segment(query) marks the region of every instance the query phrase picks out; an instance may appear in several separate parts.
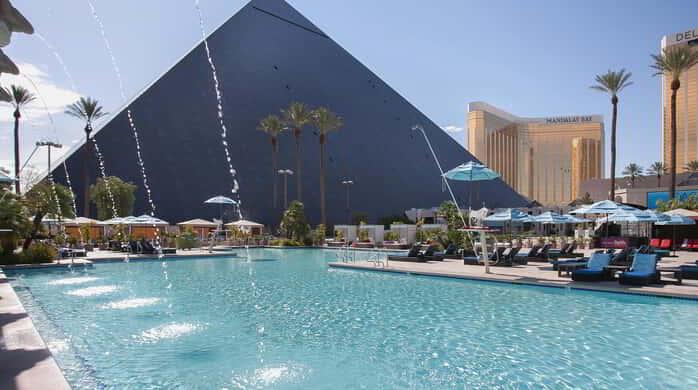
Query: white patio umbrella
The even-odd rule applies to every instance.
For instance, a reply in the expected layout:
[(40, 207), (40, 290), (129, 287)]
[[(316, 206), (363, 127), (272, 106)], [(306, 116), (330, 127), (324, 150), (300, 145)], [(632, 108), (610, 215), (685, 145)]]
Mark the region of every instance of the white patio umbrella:
[[(577, 209), (570, 212), (570, 214), (575, 215), (604, 215), (607, 217), (612, 214), (622, 211), (640, 211), (639, 209), (609, 200), (603, 200), (605, 201), (600, 201), (587, 206), (583, 206)], [(606, 226), (606, 236), (608, 236), (608, 223)]]
[(221, 196), (216, 196), (204, 201), (204, 204), (215, 204), (219, 205), (219, 210), (221, 222), (222, 225), (223, 223), (223, 206), (226, 205), (236, 205), (239, 203), (238, 202), (228, 197), (227, 197), (220, 195)]

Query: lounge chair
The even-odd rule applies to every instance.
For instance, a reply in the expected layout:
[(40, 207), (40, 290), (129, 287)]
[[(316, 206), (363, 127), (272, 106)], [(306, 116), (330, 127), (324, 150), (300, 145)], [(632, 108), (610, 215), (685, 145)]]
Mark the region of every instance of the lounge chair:
[(619, 266), (630, 266), (632, 263), (632, 254), (635, 248), (629, 247), (625, 247), (619, 252), (614, 254), (611, 260), (610, 265)]
[[(512, 266), (515, 264), (526, 264), (527, 262), (526, 258), (518, 258), (516, 256), (522, 247), (512, 247), (503, 253), (499, 260), (492, 265), (499, 266)], [(518, 259), (522, 259), (519, 262)]]
[(653, 254), (635, 254), (632, 265), (629, 271), (623, 272), (619, 275), (619, 280), (620, 284), (629, 285), (646, 285), (659, 283), (660, 279), (660, 273), (656, 270), (657, 260), (657, 256)]
[(603, 268), (610, 264), (611, 259), (611, 255), (603, 253), (593, 253), (587, 263), (586, 268), (575, 270), (572, 273), (572, 280), (586, 282), (594, 282), (606, 280), (608, 279), (608, 272)]
[(526, 258), (526, 259), (537, 256), (541, 249), (541, 245), (535, 245), (531, 247), (531, 249), (526, 253), (522, 253), (524, 254), (519, 253), (516, 258)]
[(527, 256), (527, 260), (530, 261), (548, 261), (549, 257), (549, 252), (552, 246), (551, 244), (546, 244), (542, 246), (542, 248), (537, 253), (533, 255), (529, 253)]
[(419, 256), (422, 250), (422, 246), (419, 244), (415, 244), (409, 251), (406, 256), (390, 255), (388, 256), (388, 260), (391, 261), (417, 262), (427, 262), (426, 258)]
[(698, 280), (698, 265), (683, 265), (679, 266), (682, 279), (685, 279)]
[(436, 251), (436, 247), (432, 245), (429, 245), (426, 249), (420, 252), (420, 253), (416, 256), (424, 259), (427, 261), (443, 261), (444, 257), (443, 253), (442, 252), (438, 252)]
[[(491, 266), (498, 263), (503, 256), (506, 249), (505, 247), (497, 247), (497, 249), (491, 253), (488, 257)], [(463, 265), (484, 265), (484, 261), (481, 260), (481, 256), (470, 256), (466, 257), (463, 257)]]
[(156, 253), (156, 250), (154, 246), (148, 241), (144, 239), (140, 241), (141, 249), (141, 253), (146, 254), (152, 254)]

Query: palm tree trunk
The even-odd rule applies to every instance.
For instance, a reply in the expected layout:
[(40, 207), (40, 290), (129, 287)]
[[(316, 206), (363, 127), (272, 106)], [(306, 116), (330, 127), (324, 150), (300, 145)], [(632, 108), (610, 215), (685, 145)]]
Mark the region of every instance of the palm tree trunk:
[(320, 137), (320, 198), (321, 220), (321, 224), (326, 226), (326, 197), (325, 190), (325, 148), (325, 134), (321, 134)]
[(610, 200), (615, 201), (615, 184), (616, 162), (616, 139), (617, 117), (617, 110), (618, 98), (614, 95), (612, 98), (613, 111), (612, 118), (611, 143), (611, 179), (610, 183), (611, 187), (610, 192)]
[(89, 136), (89, 132), (86, 136), (86, 141), (84, 150), (83, 163), (83, 216), (88, 218), (90, 217), (89, 196), (89, 161), (91, 156), (90, 149), (91, 144)]
[(658, 182), (657, 180), (657, 188), (660, 188), (661, 186), (661, 176), (658, 175), (657, 178)]
[(670, 173), (671, 177), (670, 184), (670, 199), (674, 200), (676, 193), (676, 158), (677, 137), (676, 120), (676, 99), (677, 91), (680, 87), (680, 83), (679, 80), (673, 80), (671, 86), (672, 91), (671, 100), (671, 154), (670, 158), (671, 160)]
[(19, 123), (20, 113), (18, 109), (14, 113), (14, 119), (15, 117), (14, 126), (14, 142), (15, 178), (15, 186), (16, 194), (18, 195), (21, 193), (19, 177), (20, 173), (20, 160), (19, 137)]
[(278, 184), (278, 168), (277, 155), (278, 151), (277, 140), (275, 137), (272, 137), (272, 169), (273, 191), (273, 208), (276, 209), (278, 204), (278, 190), (277, 192)]
[(302, 202), (302, 188), (301, 179), (302, 173), (301, 152), (301, 148), (300, 141), (301, 133), (300, 129), (295, 129), (294, 131), (296, 146), (296, 173), (297, 197), (297, 201)]

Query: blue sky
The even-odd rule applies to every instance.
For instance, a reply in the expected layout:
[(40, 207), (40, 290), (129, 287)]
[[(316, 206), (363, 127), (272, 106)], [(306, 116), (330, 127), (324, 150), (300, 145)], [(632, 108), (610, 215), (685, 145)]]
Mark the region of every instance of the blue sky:
[[(361, 0), (345, 1), (291, 0), (290, 3), (442, 127), (451, 129), (454, 137), (463, 144), (466, 111), (468, 101), (483, 100), (520, 116), (547, 116), (569, 114), (604, 114), (608, 136), (610, 132), (610, 102), (606, 96), (589, 89), (595, 74), (611, 69), (625, 68), (632, 72), (634, 83), (620, 97), (619, 140), (619, 168), (633, 161), (645, 166), (660, 159), (660, 81), (650, 72), (650, 53), (658, 52), (662, 35), (698, 27), (698, 2), (680, 1), (480, 1), (442, 0), (435, 2), (408, 0)], [(26, 113), (22, 136), (23, 161), (37, 139), (56, 138), (70, 147), (82, 135), (79, 123), (62, 115), (62, 107), (80, 94), (98, 98), (109, 112), (115, 112), (122, 103), (113, 69), (86, 0), (39, 1), (13, 0), (13, 4), (22, 11), (59, 52), (75, 82), (73, 87), (55, 57), (36, 36), (14, 35), (12, 43), (4, 50), (38, 84), (56, 121), (55, 135), (41, 106)], [(193, 0), (125, 0), (119, 1), (93, 0), (105, 27), (122, 72), (127, 96), (136, 94), (194, 46), (200, 37)], [(225, 21), (247, 2), (238, 0), (201, 0), (208, 32)], [(12, 139), (9, 107), (0, 112), (0, 166), (11, 167)], [(25, 80), (3, 75), (0, 80), (4, 85)], [(42, 155), (34, 161), (39, 168), (45, 162)]]

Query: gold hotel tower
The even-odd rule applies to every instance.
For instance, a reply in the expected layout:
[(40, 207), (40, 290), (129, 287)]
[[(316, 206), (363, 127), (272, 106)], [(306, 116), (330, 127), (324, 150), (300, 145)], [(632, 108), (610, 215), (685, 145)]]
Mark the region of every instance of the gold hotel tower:
[(503, 180), (521, 194), (546, 206), (561, 205), (571, 202), (579, 196), (579, 186), (582, 181), (603, 177), (604, 167), (604, 128), (603, 117), (599, 115), (581, 115), (541, 118), (524, 118), (516, 116), (483, 102), (474, 102), (469, 104), (467, 142), (467, 148), (478, 159), (502, 175)]
[[(698, 160), (698, 65), (695, 65), (682, 75), (680, 79), (680, 87), (677, 93), (676, 107), (677, 149), (677, 172), (685, 171), (685, 166), (689, 161)], [(671, 114), (670, 110), (671, 96), (671, 76), (662, 76), (662, 155), (663, 161), (668, 167), (671, 162)], [(694, 45), (698, 51), (698, 28), (684, 31), (662, 37), (661, 49), (677, 45)]]

